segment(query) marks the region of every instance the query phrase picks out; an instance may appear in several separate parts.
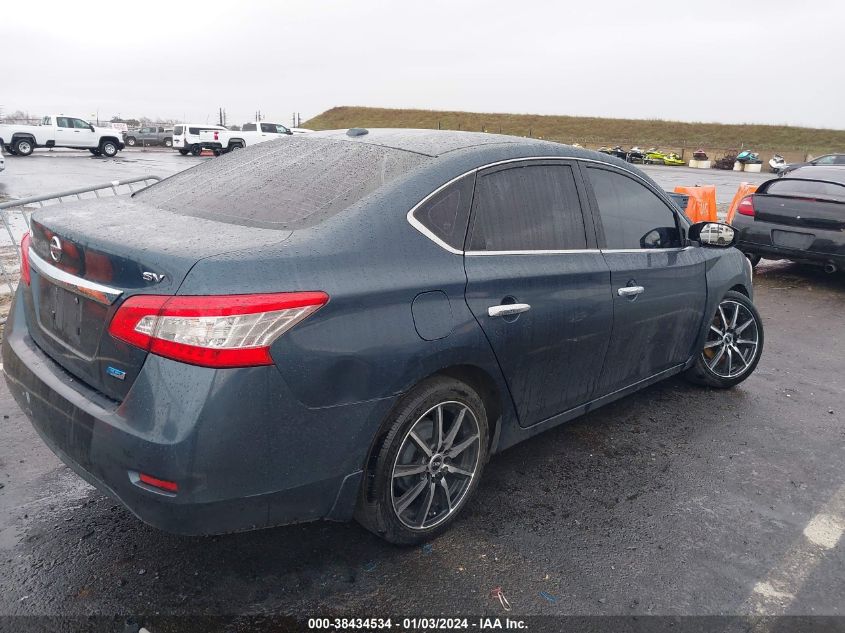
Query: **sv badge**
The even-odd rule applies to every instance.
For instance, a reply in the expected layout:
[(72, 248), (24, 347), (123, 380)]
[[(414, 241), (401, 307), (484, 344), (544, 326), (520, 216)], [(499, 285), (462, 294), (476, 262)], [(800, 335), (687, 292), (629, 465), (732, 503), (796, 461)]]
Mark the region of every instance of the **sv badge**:
[(165, 279), (165, 275), (147, 271), (142, 271), (142, 277), (145, 281), (150, 282), (158, 283)]

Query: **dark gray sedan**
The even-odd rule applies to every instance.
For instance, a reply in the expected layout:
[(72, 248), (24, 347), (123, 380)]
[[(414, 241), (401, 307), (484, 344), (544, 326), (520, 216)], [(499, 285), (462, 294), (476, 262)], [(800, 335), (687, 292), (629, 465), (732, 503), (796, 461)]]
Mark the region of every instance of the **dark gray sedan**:
[(630, 165), (606, 155), (553, 143), (495, 135), (417, 130), (352, 130), (320, 133), (261, 144), (183, 172), (125, 199), (87, 201), (37, 211), (22, 247), (23, 274), (1, 348), (9, 388), (44, 440), (71, 468), (150, 524), (178, 533), (221, 533), (317, 519), (357, 520), (394, 543), (418, 543), (444, 530), (469, 501), (491, 454), (678, 372), (703, 385), (731, 388), (754, 372), (763, 348), (763, 325), (752, 301), (751, 269), (727, 225), (690, 223), (654, 182)]
[(774, 259), (788, 259), (796, 262), (821, 266), (830, 274), (845, 269), (845, 165), (821, 167), (809, 166), (791, 171), (788, 176), (770, 180), (759, 186), (756, 192), (740, 201), (732, 224), (738, 232), (738, 246), (755, 266), (761, 258)]

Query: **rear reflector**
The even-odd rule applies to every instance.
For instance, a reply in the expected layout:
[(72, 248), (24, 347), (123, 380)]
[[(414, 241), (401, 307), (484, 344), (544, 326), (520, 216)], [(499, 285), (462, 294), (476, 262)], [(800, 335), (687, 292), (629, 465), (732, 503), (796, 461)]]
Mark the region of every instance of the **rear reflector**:
[(281, 335), (312, 314), (328, 301), (328, 294), (321, 292), (294, 292), (273, 294), (204, 296), (177, 296), (139, 295), (128, 298), (116, 312), (109, 327), (110, 335), (154, 354), (191, 364), (210, 367), (242, 367), (274, 364), (269, 352), (271, 344)]
[(747, 196), (741, 200), (737, 208), (737, 213), (747, 216), (754, 217), (756, 212), (753, 205), (752, 196)]
[(21, 254), (21, 268), (20, 273), (21, 279), (28, 287), (31, 283), (31, 277), (29, 251), (31, 239), (30, 232), (27, 231), (22, 237), (20, 242)]
[(150, 486), (163, 490), (174, 493), (178, 492), (178, 483), (164, 480), (143, 473), (139, 473), (139, 480), (143, 483)]

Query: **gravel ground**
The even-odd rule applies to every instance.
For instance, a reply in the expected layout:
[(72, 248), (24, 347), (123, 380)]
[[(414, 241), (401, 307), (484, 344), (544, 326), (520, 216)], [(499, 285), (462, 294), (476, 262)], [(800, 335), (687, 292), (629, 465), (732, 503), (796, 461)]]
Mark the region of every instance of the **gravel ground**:
[[(766, 326), (766, 349), (755, 375), (730, 392), (715, 392), (670, 379), (526, 442), (491, 459), (477, 495), (451, 531), (425, 548), (396, 549), (352, 524), (316, 523), (220, 537), (188, 538), (161, 533), (138, 522), (131, 514), (77, 478), (43, 444), (0, 384), (0, 624), (12, 622), (16, 631), (32, 620), (1, 617), (51, 615), (50, 623), (79, 623), (78, 617), (135, 615), (140, 622), (161, 615), (291, 615), (302, 618), (330, 612), (384, 617), (390, 615), (719, 615), (746, 614), (845, 615), (845, 542), (838, 538), (845, 527), (845, 380), (844, 375), (845, 279), (783, 262), (763, 262), (755, 275), (756, 299)], [(179, 631), (210, 630), (198, 619), (179, 620)], [(500, 586), (513, 608), (507, 614), (489, 592)]]

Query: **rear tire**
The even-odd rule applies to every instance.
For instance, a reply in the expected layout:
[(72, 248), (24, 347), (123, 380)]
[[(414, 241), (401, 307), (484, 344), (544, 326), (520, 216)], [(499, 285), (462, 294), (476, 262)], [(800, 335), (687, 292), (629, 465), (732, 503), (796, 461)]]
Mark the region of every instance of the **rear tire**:
[(171, 148), (173, 144), (173, 142), (171, 138), (165, 138), (163, 142), (164, 146), (168, 148)]
[(93, 148), (89, 149), (89, 151), (92, 155), (97, 156), (101, 156), (102, 154), (102, 152), (98, 149), (94, 149)]
[(11, 145), (4, 145), (4, 150), (7, 154), (12, 155), (16, 155), (16, 151), (14, 149)]
[(367, 529), (394, 544), (410, 545), (427, 541), (444, 532), (458, 516), (477, 488), (488, 454), (488, 425), (486, 411), (482, 400), (474, 390), (462, 382), (446, 377), (436, 377), (422, 382), (401, 399), (382, 428), (383, 437), (375, 447), (365, 471), (364, 481), (355, 514), (356, 520)]
[(764, 332), (761, 318), (756, 308), (749, 298), (737, 291), (729, 291), (720, 302), (714, 315), (709, 324), (704, 346), (697, 356), (695, 364), (685, 372), (684, 377), (695, 384), (724, 389), (732, 387), (742, 382), (753, 373), (761, 357), (764, 343)]
[(25, 157), (31, 155), (34, 149), (34, 143), (29, 139), (18, 139), (13, 142), (14, 154), (16, 155)]
[(103, 140), (98, 148), (101, 154), (109, 158), (116, 156), (118, 149), (117, 145), (114, 141), (108, 140)]
[(190, 150), (191, 155), (196, 157), (201, 155), (202, 149), (200, 145), (193, 145)]
[(137, 142), (135, 138), (130, 136), (126, 138), (126, 145), (130, 147), (134, 147), (135, 146)]
[(181, 155), (186, 156), (189, 152), (189, 150), (185, 149), (180, 149), (178, 150)]
[(243, 149), (243, 144), (239, 143), (234, 143), (229, 146), (229, 147), (227, 151), (233, 151)]

